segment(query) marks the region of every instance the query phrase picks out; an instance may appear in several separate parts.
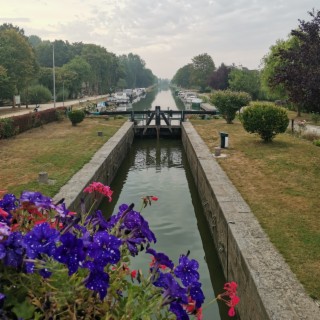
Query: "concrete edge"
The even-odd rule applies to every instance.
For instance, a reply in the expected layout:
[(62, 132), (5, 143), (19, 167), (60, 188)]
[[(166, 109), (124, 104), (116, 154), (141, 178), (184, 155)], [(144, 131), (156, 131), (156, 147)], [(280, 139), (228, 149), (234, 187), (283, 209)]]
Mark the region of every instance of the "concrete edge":
[(236, 281), (239, 285), (239, 294), (241, 301), (238, 307), (238, 311), (242, 319), (263, 320), (268, 319), (287, 320), (313, 320), (320, 319), (320, 310), (316, 304), (306, 293), (304, 289), (282, 257), (272, 244), (248, 206), (214, 158), (206, 145), (193, 127), (191, 123), (185, 121), (182, 125), (182, 140), (199, 194), (224, 273), (228, 281)]

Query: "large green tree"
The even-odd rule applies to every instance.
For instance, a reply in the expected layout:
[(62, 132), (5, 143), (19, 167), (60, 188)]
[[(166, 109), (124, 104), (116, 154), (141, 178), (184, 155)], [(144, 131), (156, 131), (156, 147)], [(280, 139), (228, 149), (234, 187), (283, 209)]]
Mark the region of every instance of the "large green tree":
[(195, 56), (195, 57), (192, 58), (192, 81), (194, 85), (199, 86), (202, 91), (209, 85), (209, 81), (210, 77), (214, 71), (215, 69), (215, 65), (212, 58), (206, 53)]
[(320, 11), (313, 11), (308, 14), (312, 17), (311, 21), (298, 20), (300, 23), (298, 28), (291, 31), (291, 36), (296, 39), (297, 45), (287, 48), (280, 48), (277, 56), (281, 62), (275, 69), (275, 73), (270, 80), (273, 85), (283, 84), (291, 101), (299, 107), (298, 111), (303, 110), (311, 112), (320, 112), (320, 24)]
[[(15, 87), (15, 92), (20, 93), (23, 89), (27, 88), (30, 83), (36, 76), (38, 70), (34, 52), (26, 37), (14, 28), (10, 29), (5, 28), (0, 31), (0, 64), (6, 71), (7, 80), (10, 81), (11, 85)], [(0, 87), (0, 96), (2, 91)]]
[(187, 88), (191, 87), (191, 80), (192, 68), (192, 64), (188, 64), (178, 69), (171, 82), (183, 88)]
[(236, 68), (233, 68), (229, 74), (229, 88), (234, 91), (241, 91), (249, 93), (254, 100), (255, 100), (259, 97), (260, 89), (260, 78), (259, 71), (257, 70), (250, 70), (244, 67), (240, 67)]

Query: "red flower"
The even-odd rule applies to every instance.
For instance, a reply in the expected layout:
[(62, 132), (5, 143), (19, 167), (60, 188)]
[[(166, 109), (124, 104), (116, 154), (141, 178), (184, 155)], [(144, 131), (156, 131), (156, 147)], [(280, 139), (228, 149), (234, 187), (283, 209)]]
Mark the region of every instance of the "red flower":
[(229, 282), (231, 283), (227, 283), (224, 285), (224, 289), (227, 290), (223, 293), (218, 295), (217, 299), (220, 300), (224, 301), (228, 307), (230, 307), (228, 314), (231, 318), (232, 317), (235, 315), (235, 309), (236, 305), (240, 302), (240, 298), (236, 295), (237, 293), (237, 286), (238, 286), (236, 282)]
[(136, 278), (137, 274), (137, 270), (132, 270), (131, 273), (131, 278)]
[(158, 199), (159, 198), (155, 196), (151, 196), (151, 200), (153, 201), (157, 201)]
[(89, 185), (89, 186), (84, 189), (84, 192), (92, 193), (93, 192), (99, 193), (109, 198), (109, 202), (113, 201), (112, 200), (111, 195), (112, 197), (113, 192), (110, 188), (109, 186), (106, 186), (99, 182), (94, 182)]
[(1, 208), (0, 209), (0, 216), (4, 218), (8, 217), (9, 214)]

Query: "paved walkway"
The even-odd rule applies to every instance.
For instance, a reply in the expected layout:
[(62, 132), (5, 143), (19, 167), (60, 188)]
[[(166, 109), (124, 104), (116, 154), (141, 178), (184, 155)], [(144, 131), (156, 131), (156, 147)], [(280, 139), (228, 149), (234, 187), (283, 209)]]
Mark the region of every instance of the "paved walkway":
[[(29, 105), (29, 109), (28, 107), (27, 109), (25, 105), (20, 106), (22, 107), (18, 107), (12, 108), (12, 106), (6, 107), (0, 107), (0, 118), (3, 118), (15, 116), (28, 113), (33, 112), (36, 105)], [(56, 102), (56, 107), (69, 106), (78, 105), (85, 102), (90, 101), (97, 102), (97, 100), (107, 97), (107, 95), (102, 95), (100, 96), (86, 97), (82, 99), (73, 100), (65, 101), (64, 103), (60, 102)], [(46, 104), (40, 104), (40, 106), (39, 111), (54, 108), (54, 103), (50, 103)]]

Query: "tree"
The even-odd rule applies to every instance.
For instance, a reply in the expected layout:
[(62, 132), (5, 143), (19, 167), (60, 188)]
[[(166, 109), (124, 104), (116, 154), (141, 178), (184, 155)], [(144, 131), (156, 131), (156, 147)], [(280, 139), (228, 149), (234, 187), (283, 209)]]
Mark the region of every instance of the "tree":
[(192, 59), (192, 72), (191, 76), (192, 78), (192, 82), (194, 85), (199, 86), (201, 91), (204, 91), (205, 87), (207, 87), (209, 83), (209, 79), (211, 74), (213, 73), (215, 69), (215, 65), (211, 57), (206, 53), (198, 55), (193, 58)]
[(14, 85), (13, 80), (12, 82), (9, 76), (8, 77), (7, 71), (4, 67), (0, 65), (0, 103), (1, 101), (1, 100), (10, 99), (13, 97), (15, 88)]
[(286, 90), (283, 83), (272, 84), (271, 81), (275, 74), (275, 70), (283, 63), (280, 58), (278, 54), (280, 49), (286, 49), (292, 46), (294, 42), (294, 38), (290, 37), (287, 41), (282, 40), (278, 40), (275, 45), (271, 46), (269, 53), (264, 56), (262, 60), (261, 81), (261, 86), (262, 90), (266, 93), (267, 98), (270, 100), (285, 100), (288, 98)]
[(28, 86), (30, 81), (35, 78), (38, 70), (34, 52), (30, 44), (28, 43), (27, 38), (15, 29), (4, 29), (0, 31), (0, 60), (2, 67), (6, 69), (7, 76), (7, 80), (15, 87), (15, 91), (19, 93)]
[(271, 142), (276, 135), (280, 133), (284, 133), (288, 127), (289, 121), (286, 109), (279, 107), (273, 105), (269, 103), (257, 103), (253, 105), (246, 108), (243, 112), (241, 116), (241, 121), (245, 130), (250, 133), (256, 133), (266, 142)]
[(184, 66), (177, 71), (172, 80), (172, 84), (173, 83), (184, 88), (189, 88), (191, 85), (191, 81), (192, 65), (190, 64), (188, 64)]
[(241, 91), (249, 93), (252, 97), (253, 99), (257, 99), (259, 95), (260, 91), (260, 80), (259, 71), (255, 70), (250, 70), (244, 67), (240, 67), (236, 68), (233, 68), (229, 74), (229, 86), (231, 90), (236, 91)]
[(229, 90), (222, 91), (217, 91), (213, 93), (210, 97), (210, 101), (217, 107), (220, 113), (229, 125), (235, 118), (237, 110), (238, 111), (243, 107), (248, 105), (251, 100), (251, 98), (249, 94), (245, 92), (237, 92)]
[(226, 66), (223, 62), (216, 71), (214, 71), (210, 77), (209, 82), (210, 87), (211, 87), (216, 90), (224, 90), (228, 89), (229, 85), (229, 75), (233, 67)]
[(280, 48), (276, 55), (280, 60), (280, 64), (276, 66), (274, 75), (270, 79), (271, 85), (276, 85), (283, 84), (291, 101), (298, 105), (298, 114), (301, 109), (311, 112), (320, 112), (320, 58), (320, 11), (315, 12), (314, 10), (308, 14), (312, 17), (312, 20), (307, 22), (303, 20), (299, 20), (299, 28), (291, 31), (291, 36), (296, 39), (295, 45), (288, 48)]
[[(57, 84), (60, 85), (60, 88), (67, 84), (65, 87), (69, 89), (70, 93), (76, 97), (81, 91), (84, 84), (86, 88), (88, 83), (89, 83), (91, 70), (91, 66), (86, 62), (84, 58), (77, 56), (70, 61), (62, 67), (60, 83)], [(72, 79), (68, 75), (73, 74)]]

